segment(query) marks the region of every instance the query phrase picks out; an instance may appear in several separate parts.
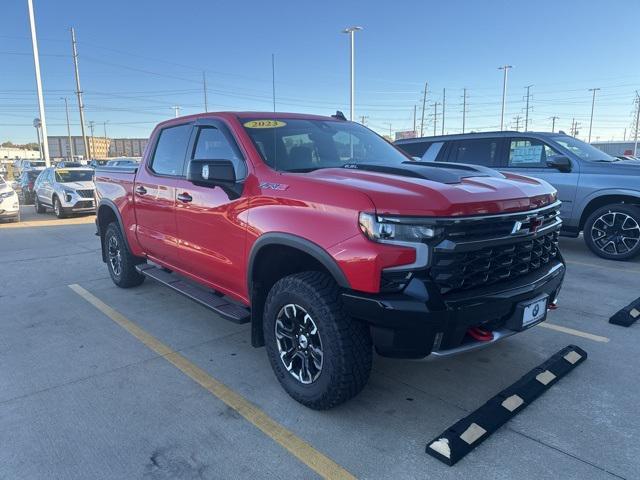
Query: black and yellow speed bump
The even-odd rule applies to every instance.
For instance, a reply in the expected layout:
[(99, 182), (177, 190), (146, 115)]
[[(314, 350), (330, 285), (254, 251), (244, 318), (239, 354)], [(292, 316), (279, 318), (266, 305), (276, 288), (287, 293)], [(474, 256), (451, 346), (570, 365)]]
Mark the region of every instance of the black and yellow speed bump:
[(521, 411), (573, 369), (587, 358), (587, 352), (574, 345), (569, 345), (555, 354), (546, 361), (526, 374), (513, 384), (496, 395), (475, 411), (459, 421), (428, 443), (426, 447), (426, 452), (448, 465), (452, 466), (480, 444), (509, 420)]
[(627, 327), (631, 326), (634, 323), (640, 318), (640, 297), (628, 305), (620, 310), (611, 317), (610, 318), (609, 323)]

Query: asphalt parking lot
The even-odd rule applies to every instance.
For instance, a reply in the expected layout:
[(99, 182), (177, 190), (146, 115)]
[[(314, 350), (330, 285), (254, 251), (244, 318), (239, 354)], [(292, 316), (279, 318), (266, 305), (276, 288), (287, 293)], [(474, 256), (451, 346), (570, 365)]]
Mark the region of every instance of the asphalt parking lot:
[[(558, 310), (551, 312), (546, 323), (489, 348), (451, 359), (432, 359), (421, 362), (375, 358), (371, 382), (357, 398), (327, 413), (309, 410), (289, 398), (275, 380), (263, 350), (249, 346), (249, 326), (229, 323), (172, 291), (148, 280), (139, 288), (124, 290), (114, 287), (100, 258), (92, 216), (58, 220), (51, 214), (35, 216), (32, 207), (24, 207), (21, 224), (0, 224), (0, 475), (2, 479), (65, 478), (310, 478), (351, 474), (359, 478), (640, 478), (639, 353), (640, 323), (628, 328), (608, 324), (608, 317), (639, 296), (640, 261), (619, 264), (594, 257), (579, 239), (562, 239), (561, 246), (569, 267)], [(561, 348), (573, 343), (588, 351), (589, 359), (452, 468), (425, 454), (427, 442)]]

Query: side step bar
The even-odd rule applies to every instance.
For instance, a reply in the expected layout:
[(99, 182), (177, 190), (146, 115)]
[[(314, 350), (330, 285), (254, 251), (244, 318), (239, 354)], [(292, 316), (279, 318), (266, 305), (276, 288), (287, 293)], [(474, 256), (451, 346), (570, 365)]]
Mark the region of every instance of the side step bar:
[(213, 311), (224, 318), (234, 323), (241, 324), (250, 322), (250, 311), (246, 308), (231, 302), (217, 295), (213, 292), (189, 283), (185, 281), (178, 276), (168, 272), (156, 266), (148, 264), (141, 264), (136, 266), (136, 270), (140, 273), (162, 284), (191, 299), (205, 307)]

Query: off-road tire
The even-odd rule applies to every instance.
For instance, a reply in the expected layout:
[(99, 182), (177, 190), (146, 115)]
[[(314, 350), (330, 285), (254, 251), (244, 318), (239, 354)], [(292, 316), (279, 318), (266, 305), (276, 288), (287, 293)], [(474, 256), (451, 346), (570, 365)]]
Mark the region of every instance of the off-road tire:
[[(322, 272), (308, 271), (287, 276), (275, 283), (266, 299), (263, 321), (263, 329), (267, 353), (274, 373), (284, 389), (293, 399), (310, 408), (317, 410), (330, 409), (350, 399), (359, 393), (367, 383), (370, 374), (372, 362), (372, 344), (369, 329), (365, 324), (349, 317), (343, 309), (338, 286), (330, 276)], [(275, 331), (277, 315), (286, 304), (300, 305), (312, 318), (322, 341), (322, 368), (317, 379), (308, 384), (303, 384), (288, 371), (280, 357)]]
[[(142, 258), (133, 256), (129, 251), (126, 244), (122, 233), (117, 223), (112, 221), (107, 227), (103, 238), (108, 270), (114, 284), (121, 288), (129, 288), (137, 286), (144, 282), (145, 276), (141, 274), (136, 270), (135, 266), (145, 261)], [(120, 253), (119, 261), (120, 268), (115, 268), (111, 261), (109, 248), (115, 241)]]
[[(628, 241), (627, 245), (618, 244), (616, 248), (620, 253), (604, 250), (601, 247), (604, 241), (598, 242), (596, 232), (599, 230), (594, 230), (594, 223), (597, 227), (604, 228), (601, 219), (604, 215), (606, 219), (611, 219), (613, 213), (619, 214), (618, 219), (626, 218), (625, 227), (633, 227), (635, 228), (628, 230), (628, 235), (637, 236), (639, 231), (634, 227), (639, 226), (640, 226), (640, 207), (635, 205), (625, 204), (610, 204), (595, 210), (586, 220), (583, 230), (583, 236), (586, 244), (591, 251), (602, 258), (613, 260), (627, 260), (637, 256), (640, 252), (640, 241), (636, 242), (635, 245), (627, 250), (623, 247), (631, 247), (634, 241)], [(609, 250), (613, 250), (610, 245)]]

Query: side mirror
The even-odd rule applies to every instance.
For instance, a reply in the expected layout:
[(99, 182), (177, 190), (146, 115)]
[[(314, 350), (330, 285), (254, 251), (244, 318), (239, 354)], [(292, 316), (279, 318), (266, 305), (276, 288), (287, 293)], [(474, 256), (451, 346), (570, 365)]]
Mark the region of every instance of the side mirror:
[(236, 181), (236, 177), (234, 165), (232, 161), (223, 159), (213, 159), (211, 160), (191, 160), (188, 165), (187, 180), (199, 186), (208, 186), (212, 187), (217, 186), (228, 186), (233, 185)]
[(549, 157), (546, 162), (548, 167), (552, 168), (556, 168), (558, 170), (562, 172), (570, 172), (572, 168), (572, 164), (568, 157), (559, 155), (555, 155)]

